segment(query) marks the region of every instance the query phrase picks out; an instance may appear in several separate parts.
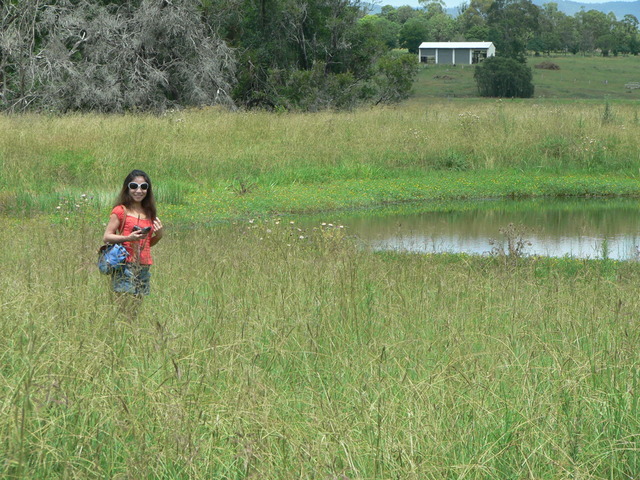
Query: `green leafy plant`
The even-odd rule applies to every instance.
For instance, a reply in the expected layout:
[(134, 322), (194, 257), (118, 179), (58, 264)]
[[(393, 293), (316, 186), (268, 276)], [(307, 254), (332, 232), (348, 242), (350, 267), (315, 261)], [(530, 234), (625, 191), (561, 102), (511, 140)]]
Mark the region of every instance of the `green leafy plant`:
[(532, 82), (533, 75), (530, 67), (524, 63), (511, 58), (497, 56), (488, 58), (481, 64), (477, 66), (474, 74), (479, 94), (485, 97), (528, 98), (532, 97), (534, 92), (534, 86)]

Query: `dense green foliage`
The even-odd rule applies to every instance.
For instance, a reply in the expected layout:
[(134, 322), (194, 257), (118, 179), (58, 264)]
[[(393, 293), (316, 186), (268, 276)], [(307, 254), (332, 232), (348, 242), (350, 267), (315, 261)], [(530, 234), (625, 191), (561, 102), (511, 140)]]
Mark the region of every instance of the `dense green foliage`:
[(410, 49), (416, 49), (421, 41), (493, 41), (501, 55), (517, 56), (526, 49), (538, 53), (565, 52), (591, 54), (597, 51), (604, 55), (632, 54), (637, 55), (640, 51), (640, 40), (638, 34), (638, 20), (634, 15), (628, 14), (619, 19), (596, 10), (583, 10), (570, 17), (558, 10), (558, 5), (552, 1), (539, 7), (528, 0), (472, 0), (462, 3), (459, 16), (453, 18), (444, 13), (440, 3), (424, 0), (425, 9), (412, 11), (409, 7), (394, 8), (389, 6), (383, 7), (379, 15), (402, 26), (400, 33), (401, 45)]
[(532, 82), (532, 70), (525, 63), (512, 58), (504, 57), (492, 57), (487, 59), (475, 68), (474, 77), (477, 83), (478, 89), (480, 95), (486, 97), (529, 98), (533, 96), (534, 90), (534, 86)]
[[(539, 32), (539, 8), (529, 0), (494, 0), (487, 12), (487, 25), (489, 29), (489, 38), (493, 39), (495, 44), (498, 55), (523, 61), (526, 52), (528, 39)], [(513, 72), (515, 77), (521, 74)]]
[[(0, 104), (4, 110), (19, 111), (34, 109), (61, 112), (72, 110), (115, 112), (138, 110), (161, 111), (172, 107), (219, 104), (237, 106), (311, 110), (327, 108), (350, 108), (363, 102), (395, 101), (407, 96), (414, 73), (398, 63), (398, 70), (408, 78), (405, 82), (385, 82), (381, 90), (378, 61), (386, 58), (395, 44), (396, 29), (389, 21), (361, 22), (364, 13), (357, 1), (339, 0), (313, 1), (303, 4), (287, 0), (272, 0), (231, 2), (212, 0), (143, 0), (136, 2), (85, 0), (27, 0), (0, 4)], [(384, 59), (383, 74), (397, 77), (398, 73), (388, 72), (396, 63)], [(390, 84), (409, 89), (389, 94)]]

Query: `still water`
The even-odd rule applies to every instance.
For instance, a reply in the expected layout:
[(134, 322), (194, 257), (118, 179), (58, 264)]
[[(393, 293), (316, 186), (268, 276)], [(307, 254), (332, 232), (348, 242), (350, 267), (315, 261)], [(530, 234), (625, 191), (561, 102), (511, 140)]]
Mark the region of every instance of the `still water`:
[(576, 258), (608, 258), (622, 260), (637, 259), (640, 245), (640, 199), (591, 199), (553, 200), (535, 199), (537, 200), (484, 201), (442, 211), (426, 211), (433, 208), (425, 204), (422, 211), (414, 206), (408, 211), (398, 213), (362, 214), (340, 218), (350, 233), (356, 236), (366, 245), (375, 250), (389, 250), (413, 252), (488, 254), (495, 248), (502, 246), (507, 249), (505, 236), (500, 230), (512, 223), (521, 232), (521, 236), (527, 243), (523, 254), (559, 257), (568, 256)]

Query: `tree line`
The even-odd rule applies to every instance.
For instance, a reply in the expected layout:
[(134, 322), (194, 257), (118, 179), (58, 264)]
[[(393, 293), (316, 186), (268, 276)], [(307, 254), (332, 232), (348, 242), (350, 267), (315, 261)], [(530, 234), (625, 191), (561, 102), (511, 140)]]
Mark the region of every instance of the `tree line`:
[[(256, 108), (313, 111), (329, 108), (348, 109), (363, 104), (393, 103), (407, 98), (417, 71), (417, 46), (424, 41), (476, 40), (493, 41), (501, 55), (521, 60), (527, 49), (541, 53), (564, 51), (575, 53), (599, 49), (603, 54), (638, 53), (638, 20), (630, 14), (619, 20), (592, 10), (567, 17), (552, 2), (539, 9), (528, 0), (473, 0), (461, 6), (457, 18), (446, 14), (441, 0), (425, 0), (420, 8), (383, 6), (380, 13), (373, 16), (361, 0), (0, 0), (0, 109), (4, 111), (96, 111), (101, 112), (156, 111), (187, 106), (226, 105), (232, 108)], [(410, 54), (398, 52), (397, 47), (409, 50)]]
[(390, 46), (397, 46), (416, 53), (420, 43), (424, 41), (493, 41), (501, 55), (511, 56), (515, 52), (521, 53), (528, 50), (537, 54), (564, 53), (581, 54), (591, 54), (598, 50), (603, 56), (623, 54), (637, 55), (640, 51), (640, 38), (638, 34), (639, 20), (633, 15), (627, 14), (619, 21), (613, 13), (606, 14), (596, 10), (582, 10), (571, 17), (558, 10), (558, 3), (549, 2), (540, 7), (527, 0), (472, 0), (461, 4), (455, 17), (446, 13), (443, 2), (439, 0), (421, 0), (422, 8), (382, 6), (380, 13), (369, 20), (375, 24)]
[(330, 108), (348, 109), (362, 103), (388, 103), (407, 98), (416, 72), (415, 57), (391, 52), (363, 20), (366, 11), (356, 0), (92, 0), (0, 0), (0, 109), (14, 112), (33, 110), (57, 112), (78, 111), (118, 112), (129, 111), (159, 111), (169, 108), (203, 105), (227, 105), (232, 108), (298, 109), (308, 111)]

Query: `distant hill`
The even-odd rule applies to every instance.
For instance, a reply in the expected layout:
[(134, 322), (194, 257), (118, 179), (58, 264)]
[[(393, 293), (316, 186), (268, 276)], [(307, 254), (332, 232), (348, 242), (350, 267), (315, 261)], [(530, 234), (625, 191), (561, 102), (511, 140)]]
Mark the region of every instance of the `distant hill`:
[[(640, 20), (640, 0), (632, 1), (619, 1), (596, 3), (584, 3), (568, 0), (555, 0), (560, 11), (572, 17), (583, 8), (585, 11), (592, 10), (600, 11), (606, 14), (613, 12), (619, 21), (627, 14), (635, 15)], [(381, 12), (381, 5), (391, 4), (397, 8), (396, 4), (401, 2), (393, 2), (387, 3), (383, 0), (380, 4), (370, 5), (370, 12), (374, 14)], [(451, 7), (446, 9), (447, 13), (454, 17), (458, 15), (458, 7)], [(553, 0), (533, 0), (534, 4), (541, 6), (546, 3), (549, 3)], [(413, 2), (407, 2), (408, 5)]]

